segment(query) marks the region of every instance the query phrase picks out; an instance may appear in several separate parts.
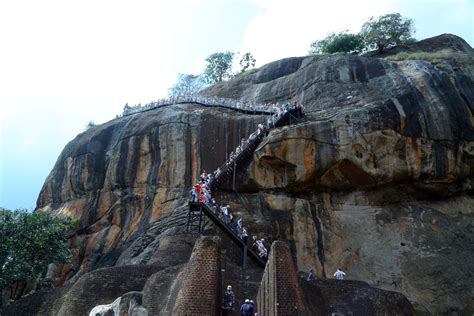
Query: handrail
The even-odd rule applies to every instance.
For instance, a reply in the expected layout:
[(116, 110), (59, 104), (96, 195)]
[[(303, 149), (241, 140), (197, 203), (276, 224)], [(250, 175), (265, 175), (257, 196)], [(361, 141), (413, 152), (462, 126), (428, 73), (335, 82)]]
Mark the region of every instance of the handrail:
[(263, 104), (253, 105), (248, 103), (244, 103), (234, 99), (218, 97), (194, 96), (180, 96), (178, 97), (158, 100), (148, 103), (143, 106), (135, 106), (127, 108), (121, 116), (127, 116), (152, 110), (157, 108), (179, 104), (185, 104), (192, 103), (210, 107), (219, 107), (231, 109), (240, 112), (248, 114), (270, 115), (275, 113), (269, 109), (269, 106)]
[[(253, 146), (257, 147), (263, 139), (264, 135), (263, 131), (257, 135), (255, 140), (249, 141), (247, 145), (242, 149), (240, 153), (231, 160), (230, 159), (225, 162), (219, 167), (220, 173), (211, 181), (210, 186), (211, 188), (216, 187), (220, 179), (224, 177), (227, 171), (233, 171), (234, 163), (236, 164), (244, 159), (244, 157), (248, 152), (247, 150)], [(285, 121), (290, 119), (295, 114), (301, 115), (301, 108), (295, 108), (297, 109), (292, 109), (286, 112), (282, 115), (275, 121), (271, 124), (273, 125), (267, 128), (269, 129), (283, 126), (285, 125)]]
[(247, 251), (261, 267), (265, 267), (266, 262), (256, 253), (230, 228), (205, 204), (200, 202), (189, 202), (190, 208), (194, 206), (195, 207), (200, 207), (204, 214), (209, 218), (235, 242), (239, 244), (242, 247), (247, 247)]

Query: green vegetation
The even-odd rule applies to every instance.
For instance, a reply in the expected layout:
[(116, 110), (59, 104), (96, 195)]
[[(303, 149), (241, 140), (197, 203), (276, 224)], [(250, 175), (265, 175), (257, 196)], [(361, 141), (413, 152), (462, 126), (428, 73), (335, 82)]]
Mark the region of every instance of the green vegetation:
[(367, 48), (376, 48), (379, 52), (383, 52), (387, 48), (402, 44), (413, 40), (411, 36), (414, 31), (412, 19), (404, 18), (398, 13), (394, 13), (381, 16), (377, 18), (371, 17), (362, 27), (361, 34), (364, 39)]
[(412, 60), (424, 60), (429, 61), (433, 63), (437, 63), (441, 61), (443, 58), (447, 58), (447, 55), (445, 55), (440, 52), (401, 52), (391, 56), (386, 57), (386, 59), (395, 61)]
[(233, 59), (235, 54), (229, 51), (227, 52), (221, 52), (212, 54), (206, 58), (206, 65), (203, 74), (203, 76), (207, 83), (212, 84), (220, 82), (231, 77), (232, 73), (232, 67)]
[(204, 79), (201, 75), (185, 74), (180, 73), (178, 76), (177, 81), (169, 90), (168, 94), (170, 97), (187, 96), (196, 94), (206, 86)]
[[(178, 74), (177, 82), (169, 89), (169, 96), (172, 97), (191, 95), (195, 94), (207, 86), (207, 84), (212, 84), (224, 81), (225, 80), (238, 77), (255, 72), (254, 67), (256, 63), (256, 60), (250, 52), (245, 53), (238, 59), (239, 53), (227, 51), (228, 52), (219, 52), (211, 54), (205, 59), (206, 63), (203, 73), (199, 75), (187, 74)], [(233, 66), (238, 60), (241, 68), (238, 72), (233, 72)], [(123, 112), (125, 113), (132, 108), (127, 105)]]
[(27, 293), (28, 285), (37, 284), (45, 285), (49, 282), (40, 278), (41, 274), (46, 272), (49, 263), (67, 263), (70, 258), (70, 251), (67, 246), (68, 232), (75, 225), (70, 218), (57, 216), (44, 212), (29, 212), (21, 209), (13, 211), (0, 208), (0, 287), (2, 292), (9, 291), (11, 299), (17, 299)]
[(248, 52), (244, 54), (243, 55), (239, 62), (242, 68), (240, 72), (240, 73), (244, 73), (248, 68), (253, 67), (255, 66), (256, 60), (250, 52)]
[(86, 130), (90, 130), (89, 129), (97, 126), (98, 125), (94, 122), (93, 121), (89, 121), (86, 125), (85, 128)]
[(238, 73), (233, 76), (233, 79), (241, 78), (242, 77), (258, 72), (259, 68), (251, 68), (239, 73)]
[[(385, 57), (386, 59), (394, 61), (415, 60), (425, 60), (430, 62), (438, 67), (444, 69), (443, 61), (448, 61), (453, 66), (462, 68), (468, 72), (474, 73), (474, 60), (470, 54), (461, 52), (456, 52), (449, 49), (446, 49), (435, 52), (401, 52), (395, 55)], [(444, 70), (449, 72), (453, 70), (450, 66)]]
[(332, 33), (322, 40), (318, 40), (314, 42), (310, 45), (310, 49), (309, 54), (312, 55), (323, 54), (346, 53), (357, 53), (363, 48), (364, 44), (363, 37), (359, 34), (350, 34), (347, 30), (339, 33)]
[(411, 19), (402, 17), (399, 13), (394, 13), (376, 17), (378, 18), (371, 17), (368, 21), (363, 24), (361, 31), (357, 34), (350, 34), (347, 30), (339, 33), (332, 33), (323, 39), (311, 43), (309, 53), (310, 55), (346, 53), (357, 53), (374, 49), (382, 52), (388, 48), (398, 45), (414, 41), (412, 34), (414, 33), (413, 20)]

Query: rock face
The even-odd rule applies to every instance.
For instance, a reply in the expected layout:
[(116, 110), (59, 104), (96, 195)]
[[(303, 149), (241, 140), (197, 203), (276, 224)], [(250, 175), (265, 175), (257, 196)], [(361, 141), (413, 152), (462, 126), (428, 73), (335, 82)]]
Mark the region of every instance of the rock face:
[[(349, 279), (364, 281), (373, 286), (404, 293), (419, 311), (436, 313), (468, 311), (473, 296), (474, 244), (474, 80), (472, 60), (465, 66), (446, 60), (436, 66), (424, 60), (395, 62), (371, 57), (339, 56), (289, 58), (266, 65), (254, 74), (207, 88), (202, 94), (234, 98), (249, 102), (297, 101), (305, 105), (305, 117), (299, 123), (273, 130), (256, 151), (250, 166), (237, 178), (239, 196), (219, 192), (219, 198), (229, 202), (236, 215), (243, 217), (250, 231), (269, 238), (289, 240), (298, 270), (305, 271), (314, 266), (319, 277), (330, 277), (338, 266), (347, 272)], [(182, 232), (186, 221), (189, 188), (203, 169), (213, 170), (221, 164), (241, 139), (249, 134), (264, 117), (190, 104), (162, 108), (113, 120), (79, 135), (65, 147), (38, 197), (37, 209), (74, 216), (78, 221), (77, 232), (70, 242), (77, 249), (72, 264), (58, 267), (52, 272), (60, 284), (72, 284), (84, 273), (103, 267), (152, 263), (177, 265), (187, 261), (192, 242), (176, 243), (173, 236)], [(172, 255), (174, 248), (183, 250), (183, 260)], [(118, 297), (113, 296), (96, 304), (108, 304)], [(466, 54), (473, 55), (468, 46)]]

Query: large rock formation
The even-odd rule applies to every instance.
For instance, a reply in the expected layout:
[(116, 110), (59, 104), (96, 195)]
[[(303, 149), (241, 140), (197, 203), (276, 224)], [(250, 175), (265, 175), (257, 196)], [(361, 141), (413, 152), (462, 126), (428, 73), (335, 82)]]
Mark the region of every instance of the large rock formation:
[[(346, 270), (350, 279), (363, 281), (386, 290), (398, 291), (406, 295), (418, 310), (433, 313), (473, 309), (474, 233), (474, 79), (471, 48), (458, 37), (456, 47), (469, 57), (467, 65), (448, 59), (435, 64), (425, 61), (407, 61), (395, 62), (377, 58), (348, 56), (287, 58), (264, 66), (253, 74), (208, 88), (203, 94), (235, 98), (249, 102), (297, 101), (305, 104), (306, 118), (297, 124), (273, 130), (256, 151), (249, 167), (237, 180), (239, 196), (220, 192), (219, 199), (229, 201), (236, 215), (243, 216), (250, 230), (268, 238), (289, 240), (299, 271), (315, 267), (319, 276), (330, 276), (339, 265)], [(192, 242), (175, 242), (173, 236), (182, 232), (186, 222), (188, 189), (202, 169), (213, 170), (224, 161), (228, 153), (266, 117), (244, 114), (230, 110), (185, 104), (162, 108), (113, 120), (79, 135), (66, 146), (46, 181), (38, 199), (38, 209), (72, 216), (78, 220), (77, 232), (70, 242), (77, 249), (71, 264), (52, 269), (51, 274), (57, 277), (58, 284), (72, 284), (84, 273), (103, 267), (152, 263), (164, 266), (180, 265), (189, 259)], [(118, 295), (99, 301), (97, 305), (111, 303)], [(172, 254), (176, 248), (181, 257)]]

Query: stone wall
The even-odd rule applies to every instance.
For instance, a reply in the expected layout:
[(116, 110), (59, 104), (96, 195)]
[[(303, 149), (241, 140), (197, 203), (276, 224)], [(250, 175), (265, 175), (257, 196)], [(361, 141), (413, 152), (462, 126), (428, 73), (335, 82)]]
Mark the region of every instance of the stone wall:
[(219, 295), (221, 291), (220, 280), (220, 254), (219, 250), (220, 239), (217, 237), (203, 237), (197, 240), (192, 254), (183, 278), (183, 285), (178, 294), (174, 308), (173, 315), (219, 315), (220, 303)]
[(300, 289), (296, 272), (289, 245), (281, 241), (275, 241), (272, 245), (270, 255), (267, 263), (258, 294), (257, 303), (259, 315), (264, 316), (270, 315), (274, 316), (281, 315), (304, 315), (304, 305), (302, 293)]
[(87, 315), (95, 306), (112, 302), (118, 297), (128, 292), (135, 291), (141, 291), (145, 283), (150, 276), (158, 271), (164, 268), (158, 265), (132, 265), (126, 266), (114, 267), (96, 270), (81, 277), (71, 288), (67, 293), (67, 298), (62, 305), (57, 315), (71, 316), (69, 315)]

